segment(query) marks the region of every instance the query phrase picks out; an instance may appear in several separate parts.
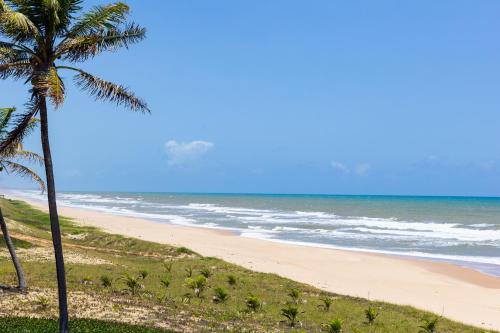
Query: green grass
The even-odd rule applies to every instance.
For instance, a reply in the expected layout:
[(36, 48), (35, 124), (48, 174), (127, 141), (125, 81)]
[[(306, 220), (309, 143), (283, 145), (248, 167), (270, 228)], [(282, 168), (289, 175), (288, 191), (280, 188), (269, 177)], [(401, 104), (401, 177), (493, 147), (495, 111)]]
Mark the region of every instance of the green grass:
[[(78, 263), (67, 263), (67, 277), (70, 294), (78, 292), (98, 300), (104, 308), (112, 308), (120, 321), (126, 321), (129, 315), (123, 310), (132, 305), (149, 313), (140, 324), (168, 323), (170, 327), (177, 331), (191, 330), (197, 332), (320, 332), (335, 319), (341, 319), (343, 332), (358, 333), (364, 332), (377, 333), (389, 333), (418, 332), (425, 318), (432, 318), (432, 314), (407, 306), (402, 306), (333, 294), (272, 274), (259, 273), (210, 257), (203, 257), (185, 248), (178, 248), (105, 233), (94, 228), (79, 226), (70, 219), (62, 218), (62, 229), (66, 253), (71, 252), (106, 261), (110, 264), (97, 265)], [(33, 208), (22, 202), (0, 199), (0, 205), (6, 217), (22, 224), (24, 228), (11, 231), (45, 240), (50, 239), (48, 215)], [(55, 288), (55, 268), (53, 262), (23, 262), (29, 286), (34, 289)], [(438, 329), (439, 333), (483, 333), (483, 330), (444, 319), (439, 320)], [(8, 258), (0, 258), (0, 284), (15, 284), (15, 277), (12, 265), (8, 265)], [(296, 307), (298, 312), (296, 326), (291, 327), (282, 310), (291, 306)], [(138, 279), (138, 286), (131, 291), (124, 276), (137, 277), (144, 271), (148, 271), (147, 277)], [(375, 309), (378, 315), (372, 324), (367, 324), (366, 313), (367, 308)], [(56, 301), (54, 299), (43, 316), (50, 317), (56, 315)], [(249, 298), (261, 303), (253, 311), (248, 305)], [(111, 287), (104, 287), (100, 280), (104, 276), (111, 281)], [(72, 309), (70, 300), (70, 311), (73, 317), (80, 312), (78, 306)], [(30, 317), (30, 303), (26, 308), (21, 316)], [(213, 299), (221, 296), (221, 290), (225, 291), (224, 301)], [(86, 325), (85, 321), (79, 321), (72, 324)], [(0, 315), (4, 306), (0, 297)], [(77, 240), (71, 235), (85, 235)], [(32, 240), (37, 249), (43, 246)], [(327, 299), (330, 306), (324, 306)], [(168, 280), (168, 286), (163, 282)]]
[[(33, 244), (27, 241), (22, 240), (12, 237), (11, 236), (12, 244), (13, 242), (15, 248), (18, 249), (28, 249), (33, 247)], [(0, 248), (6, 247), (5, 239), (2, 237), (0, 239)]]
[[(85, 319), (77, 319), (70, 322), (70, 329), (72, 333), (167, 333), (172, 331), (136, 326), (127, 325), (118, 323), (100, 321)], [(0, 318), (0, 332), (11, 333), (54, 333), (58, 331), (58, 323), (56, 320), (44, 319), (22, 318), (14, 318), (10, 317), (4, 318)]]

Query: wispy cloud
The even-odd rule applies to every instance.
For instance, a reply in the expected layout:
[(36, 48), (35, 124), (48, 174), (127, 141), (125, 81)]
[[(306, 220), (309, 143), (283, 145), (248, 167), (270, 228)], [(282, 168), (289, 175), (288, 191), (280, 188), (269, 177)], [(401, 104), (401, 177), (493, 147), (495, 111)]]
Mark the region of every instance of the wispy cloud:
[(179, 165), (191, 162), (197, 159), (211, 150), (216, 146), (211, 142), (198, 140), (189, 142), (178, 142), (175, 140), (171, 140), (165, 143), (165, 150), (168, 156), (168, 165)]
[(355, 166), (354, 171), (357, 175), (363, 176), (367, 174), (370, 170), (371, 169), (371, 165), (368, 163), (362, 163)]
[(334, 170), (334, 171), (339, 173), (348, 174), (352, 173), (359, 176), (363, 176), (368, 174), (371, 169), (371, 164), (367, 163), (360, 163), (355, 165), (351, 167), (341, 162), (337, 161), (331, 161), (331, 166)]
[(344, 173), (349, 173), (350, 171), (350, 169), (344, 164), (340, 162), (336, 161), (332, 161), (331, 164), (332, 168), (336, 171)]

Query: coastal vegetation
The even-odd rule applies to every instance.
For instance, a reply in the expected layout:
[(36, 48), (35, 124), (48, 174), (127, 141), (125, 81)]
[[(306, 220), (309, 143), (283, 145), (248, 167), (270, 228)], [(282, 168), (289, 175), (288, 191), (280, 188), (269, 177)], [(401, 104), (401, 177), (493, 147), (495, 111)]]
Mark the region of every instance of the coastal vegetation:
[[(69, 323), (73, 332), (249, 332), (395, 332), (485, 333), (485, 330), (465, 325), (407, 306), (402, 306), (333, 294), (272, 274), (254, 272), (215, 258), (201, 256), (186, 249), (179, 251), (174, 247), (106, 233), (94, 228), (80, 225), (68, 218), (60, 217), (62, 237), (66, 251), (66, 271), (69, 289), (69, 314), (76, 319)], [(10, 327), (9, 333), (25, 332), (28, 328), (30, 333), (53, 332), (57, 327), (56, 283), (53, 279), (54, 270), (52, 253), (49, 215), (19, 201), (0, 199), (0, 206), (11, 229), (13, 239), (26, 245), (19, 248), (19, 256), (24, 265), (29, 288), (24, 294), (5, 288), (0, 299), (0, 327)], [(6, 264), (10, 259), (3, 247), (0, 253), (0, 282), (5, 285), (17, 283), (13, 266)], [(370, 324), (367, 318), (367, 309), (376, 314), (376, 319)], [(201, 274), (210, 271), (208, 278)], [(187, 271), (191, 271), (191, 277), (186, 276)]]

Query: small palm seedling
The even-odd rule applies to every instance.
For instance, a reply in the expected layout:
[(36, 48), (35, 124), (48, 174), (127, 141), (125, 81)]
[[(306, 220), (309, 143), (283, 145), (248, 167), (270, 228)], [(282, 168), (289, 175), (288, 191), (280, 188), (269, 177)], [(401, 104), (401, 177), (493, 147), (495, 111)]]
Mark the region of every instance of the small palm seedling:
[(200, 275), (195, 278), (187, 278), (186, 281), (186, 285), (193, 290), (196, 297), (201, 297), (201, 293), (202, 293), (205, 287), (206, 283), (206, 278), (202, 275)]
[(419, 333), (437, 333), (437, 328), (438, 322), (440, 318), (438, 317), (434, 317), (436, 318), (424, 318), (423, 320), (423, 324), (420, 326), (418, 327), (420, 328)]
[(317, 306), (322, 308), (327, 312), (329, 311), (333, 302), (333, 299), (329, 297), (320, 298), (322, 303)]
[(161, 285), (165, 288), (168, 288), (169, 287), (171, 282), (169, 278), (167, 277), (165, 277), (160, 280)]
[(227, 278), (227, 283), (232, 286), (236, 284), (237, 283), (237, 279), (236, 276), (232, 275), (228, 275)]
[[(167, 277), (162, 277), (164, 278), (160, 279), (160, 284), (166, 289), (168, 289), (171, 283), (171, 280)], [(159, 301), (162, 302), (166, 300), (168, 296), (167, 296), (166, 292), (165, 295), (158, 298)]]
[(293, 327), (297, 324), (298, 320), (298, 316), (303, 312), (300, 312), (297, 306), (289, 305), (288, 306), (282, 309), (281, 310), (281, 315), (286, 318), (286, 321), (288, 321), (289, 326)]
[(127, 273), (125, 273), (123, 277), (124, 280), (128, 290), (132, 295), (136, 295), (139, 291), (141, 289), (145, 287), (140, 283), (141, 277), (141, 276), (136, 277), (131, 275)]
[(368, 324), (370, 324), (370, 325), (374, 323), (376, 318), (379, 316), (379, 312), (377, 310), (370, 306), (369, 308), (365, 310), (365, 316), (367, 320)]
[(293, 288), (289, 290), (288, 296), (291, 298), (294, 303), (299, 303), (300, 298), (301, 294), (299, 290), (295, 288)]
[(337, 319), (332, 320), (329, 322), (325, 324), (323, 324), (323, 330), (328, 333), (341, 333), (342, 331), (343, 322), (342, 320), (337, 318)]
[(50, 304), (49, 300), (48, 298), (43, 296), (39, 296), (35, 301), (36, 305), (42, 310), (47, 310)]
[(112, 286), (112, 280), (109, 276), (105, 275), (102, 275), (100, 278), (101, 285), (105, 288), (111, 288)]
[(164, 261), (163, 263), (163, 266), (166, 272), (167, 273), (171, 273), (173, 265), (173, 264), (172, 260), (168, 261)]
[(245, 302), (248, 309), (254, 312), (258, 311), (262, 306), (262, 302), (261, 302), (260, 298), (254, 295), (250, 295), (246, 297)]
[(214, 292), (213, 301), (215, 303), (224, 303), (229, 297), (228, 293), (222, 288), (220, 287), (216, 288), (215, 288)]
[(185, 268), (186, 276), (189, 277), (187, 278), (192, 277), (193, 271), (192, 267), (189, 267)]
[(206, 278), (208, 279), (211, 275), (211, 271), (207, 268), (204, 268), (200, 270), (200, 274)]
[(139, 274), (140, 278), (144, 280), (145, 279), (148, 277), (149, 273), (147, 270), (143, 270), (139, 272)]

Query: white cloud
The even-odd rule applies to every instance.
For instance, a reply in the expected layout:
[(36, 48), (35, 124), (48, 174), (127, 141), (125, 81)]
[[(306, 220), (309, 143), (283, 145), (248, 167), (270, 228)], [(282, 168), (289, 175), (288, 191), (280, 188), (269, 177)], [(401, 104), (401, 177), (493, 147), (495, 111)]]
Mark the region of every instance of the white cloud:
[(362, 176), (367, 174), (371, 168), (371, 165), (367, 163), (363, 163), (356, 165), (355, 169), (355, 173), (358, 175)]
[(350, 167), (347, 165), (341, 162), (337, 161), (333, 161), (332, 160), (331, 165), (334, 170), (334, 171), (339, 172), (345, 174), (353, 173), (359, 176), (363, 176), (367, 174), (371, 168), (371, 165), (368, 163), (360, 163), (352, 167)]
[(198, 140), (190, 142), (178, 142), (174, 140), (171, 140), (165, 143), (165, 150), (169, 158), (168, 163), (170, 165), (178, 165), (190, 162), (195, 160), (209, 151), (214, 148), (215, 144), (211, 142)]
[(336, 161), (332, 161), (331, 164), (332, 168), (336, 171), (338, 171), (344, 173), (349, 173), (350, 171), (350, 169), (344, 164), (340, 162)]

